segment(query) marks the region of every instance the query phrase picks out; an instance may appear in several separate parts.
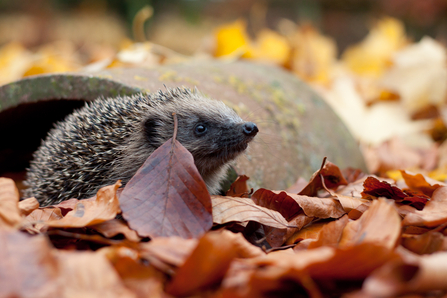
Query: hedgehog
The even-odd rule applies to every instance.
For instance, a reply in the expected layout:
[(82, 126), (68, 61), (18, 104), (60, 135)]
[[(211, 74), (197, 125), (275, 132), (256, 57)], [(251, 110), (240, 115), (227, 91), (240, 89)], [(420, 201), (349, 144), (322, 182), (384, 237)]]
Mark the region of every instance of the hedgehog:
[(28, 187), (23, 194), (27, 197), (34, 197), (44, 206), (55, 204), (70, 198), (84, 199), (94, 196), (101, 187), (112, 184), (119, 180), (125, 185), (155, 150), (173, 136), (174, 127), (173, 112), (178, 116), (178, 125), (177, 140), (193, 155), (195, 164), (211, 195), (219, 193), (221, 181), (225, 178), (226, 172), (234, 159), (245, 150), (258, 131), (256, 124), (244, 121), (230, 108), (220, 101), (207, 98), (196, 89), (192, 90), (181, 87), (153, 93), (111, 98), (100, 98), (75, 111), (52, 128), (35, 153), (28, 169), (25, 183)]

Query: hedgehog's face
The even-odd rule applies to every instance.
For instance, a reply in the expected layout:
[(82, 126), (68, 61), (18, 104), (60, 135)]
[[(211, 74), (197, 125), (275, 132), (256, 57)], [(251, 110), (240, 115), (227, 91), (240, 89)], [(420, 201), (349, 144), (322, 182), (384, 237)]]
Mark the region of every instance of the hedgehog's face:
[[(257, 126), (251, 122), (245, 122), (231, 109), (220, 102), (207, 100), (200, 105), (186, 106), (176, 112), (178, 119), (178, 123), (177, 140), (193, 155), (197, 168), (202, 175), (217, 171), (224, 165), (235, 158), (247, 148), (249, 142), (254, 138), (258, 131)], [(148, 119), (145, 125), (146, 137), (150, 143), (160, 145), (173, 136), (173, 121), (166, 122), (173, 115), (170, 115), (163, 120), (159, 119)]]

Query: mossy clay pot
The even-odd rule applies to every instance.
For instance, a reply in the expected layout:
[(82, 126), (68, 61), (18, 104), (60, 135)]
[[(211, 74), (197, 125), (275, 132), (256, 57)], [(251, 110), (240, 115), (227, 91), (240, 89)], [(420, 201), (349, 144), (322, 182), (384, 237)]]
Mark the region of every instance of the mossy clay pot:
[(205, 95), (224, 102), (235, 110), (244, 120), (255, 122), (258, 126), (260, 131), (247, 152), (238, 158), (234, 165), (235, 172), (249, 176), (249, 186), (255, 188), (263, 187), (276, 190), (285, 189), (291, 185), (300, 177), (308, 178), (320, 167), (324, 156), (341, 168), (352, 167), (366, 170), (365, 164), (357, 143), (342, 122), (329, 106), (305, 83), (292, 74), (276, 67), (244, 62), (191, 62), (183, 64), (167, 65), (154, 68), (115, 68), (92, 72), (53, 74), (29, 77), (0, 87), (0, 128), (2, 132), (2, 141), (0, 145), (0, 174), (23, 171), (32, 157), (32, 153), (38, 146), (54, 122), (61, 120), (74, 109), (82, 106), (84, 102), (94, 100), (99, 97), (125, 96), (141, 92), (155, 92), (161, 88), (181, 86), (192, 88), (196, 87)]

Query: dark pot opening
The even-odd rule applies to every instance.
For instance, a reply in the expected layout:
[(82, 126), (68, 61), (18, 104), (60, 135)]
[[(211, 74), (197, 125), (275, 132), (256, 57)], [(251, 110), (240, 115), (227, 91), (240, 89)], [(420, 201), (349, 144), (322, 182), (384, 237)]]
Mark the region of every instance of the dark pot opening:
[(27, 168), (32, 157), (32, 153), (36, 150), (49, 131), (53, 126), (55, 122), (62, 120), (75, 109), (82, 107), (86, 101), (82, 100), (55, 99), (29, 103), (25, 103), (9, 109), (0, 112), (0, 126), (1, 130), (0, 155), (0, 177), (10, 177), (17, 181), (23, 180), (26, 168)]

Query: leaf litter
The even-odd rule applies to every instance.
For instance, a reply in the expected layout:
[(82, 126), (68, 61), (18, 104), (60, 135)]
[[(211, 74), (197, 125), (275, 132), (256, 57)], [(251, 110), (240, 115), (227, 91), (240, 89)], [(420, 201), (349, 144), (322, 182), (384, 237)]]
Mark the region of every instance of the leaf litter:
[[(119, 195), (119, 183), (101, 189), (95, 198), (84, 200), (70, 200), (54, 206), (37, 208), (33, 198), (20, 202), (12, 180), (0, 179), (0, 206), (6, 206), (8, 220), (0, 228), (1, 237), (0, 256), (3, 260), (0, 272), (16, 272), (3, 275), (0, 296), (35, 297), (72, 297), (73, 293), (94, 293), (119, 297), (143, 297), (150, 295), (183, 297), (188, 296), (233, 297), (261, 297), (273, 294), (282, 296), (300, 292), (312, 297), (352, 295), (369, 295), (375, 297), (389, 297), (417, 291), (426, 292), (445, 289), (443, 270), (447, 254), (447, 206), (446, 202), (447, 187), (422, 175), (403, 171), (401, 185), (404, 189), (389, 180), (366, 175), (352, 175), (349, 183), (335, 164), (324, 162), (322, 168), (315, 173), (303, 189), (308, 195), (290, 193), (278, 190), (259, 189), (251, 195), (246, 184), (249, 177), (241, 177), (232, 188), (232, 196), (209, 196), (214, 226), (204, 226), (196, 235), (188, 230), (182, 234), (178, 233), (188, 225), (187, 221), (163, 221), (167, 228), (163, 228), (151, 215), (152, 209), (145, 210), (139, 205), (143, 197), (150, 207), (167, 198), (164, 192), (160, 198), (154, 196), (157, 188), (139, 188), (130, 182)], [(193, 159), (177, 152), (178, 145), (171, 138), (159, 155), (151, 156), (135, 176), (147, 186), (149, 176), (155, 185), (164, 189), (178, 186), (169, 176), (160, 174), (160, 168), (152, 165), (150, 159), (169, 160), (175, 154), (182, 168), (194, 168)], [(187, 208), (166, 209), (164, 216), (191, 217), (200, 218), (204, 214), (201, 209)], [(193, 182), (183, 180), (182, 186), (189, 185), (189, 189), (202, 189), (203, 181), (198, 181), (196, 187), (193, 173)], [(147, 235), (140, 230), (155, 223)], [(413, 207), (415, 196), (425, 198), (416, 200), (418, 209)], [(115, 218), (121, 211), (125, 220)], [(133, 200), (139, 204), (130, 209)], [(353, 187), (362, 191), (346, 191)], [(138, 208), (138, 213), (127, 212)]]

